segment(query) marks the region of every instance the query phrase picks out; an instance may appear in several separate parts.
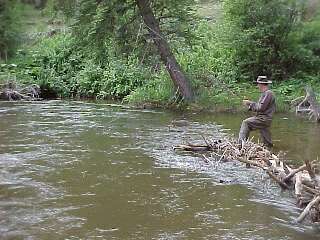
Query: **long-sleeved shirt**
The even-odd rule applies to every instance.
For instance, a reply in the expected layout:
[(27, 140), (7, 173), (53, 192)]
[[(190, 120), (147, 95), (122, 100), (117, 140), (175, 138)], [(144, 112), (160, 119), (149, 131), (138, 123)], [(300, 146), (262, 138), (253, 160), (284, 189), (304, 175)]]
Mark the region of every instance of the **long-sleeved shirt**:
[(257, 103), (255, 102), (250, 102), (249, 106), (249, 110), (256, 112), (257, 112), (257, 116), (260, 116), (266, 119), (267, 120), (272, 120), (273, 113), (274, 113), (276, 109), (275, 98), (271, 90), (267, 90), (261, 94), (259, 101)]

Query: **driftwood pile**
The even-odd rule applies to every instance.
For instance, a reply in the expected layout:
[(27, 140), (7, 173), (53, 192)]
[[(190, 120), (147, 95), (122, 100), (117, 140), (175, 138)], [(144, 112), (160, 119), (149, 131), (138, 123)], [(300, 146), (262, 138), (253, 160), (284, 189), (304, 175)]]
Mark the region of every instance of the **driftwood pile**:
[(307, 115), (309, 118), (309, 120), (314, 120), (318, 122), (320, 122), (320, 106), (318, 102), (317, 101), (316, 96), (314, 92), (310, 86), (306, 86), (308, 87), (305, 87), (306, 95), (298, 98), (292, 101), (292, 105), (296, 106), (295, 107), (296, 113), (298, 115)]
[(297, 168), (289, 167), (281, 158), (262, 146), (251, 141), (243, 142), (241, 146), (236, 140), (220, 139), (211, 141), (204, 138), (205, 144), (203, 145), (195, 145), (191, 144), (174, 146), (174, 149), (180, 151), (188, 151), (200, 153), (205, 162), (220, 161), (239, 161), (243, 163), (248, 167), (254, 167), (262, 169), (284, 190), (292, 190), (297, 200), (298, 207), (305, 207), (301, 214), (297, 219), (297, 222), (302, 222), (307, 216), (314, 222), (320, 222), (320, 178), (316, 164), (313, 162), (305, 161), (303, 165)]
[(0, 85), (0, 99), (3, 100), (11, 101), (24, 100), (32, 101), (37, 100), (41, 100), (40, 96), (41, 90), (39, 86), (35, 84), (23, 87), (18, 87), (15, 83), (15, 82), (10, 81), (10, 82)]

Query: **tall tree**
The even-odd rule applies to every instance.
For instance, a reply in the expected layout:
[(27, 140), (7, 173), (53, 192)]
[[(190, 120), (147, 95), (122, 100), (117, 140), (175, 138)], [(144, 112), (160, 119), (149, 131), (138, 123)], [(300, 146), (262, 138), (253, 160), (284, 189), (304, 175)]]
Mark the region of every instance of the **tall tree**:
[[(190, 83), (182, 70), (170, 48), (167, 36), (169, 31), (174, 36), (181, 36), (186, 33), (187, 25), (190, 13), (190, 8), (195, 0), (183, 0), (179, 1), (165, 0), (150, 1), (150, 0), (139, 1), (135, 0), (81, 0), (78, 6), (78, 13), (75, 17), (74, 32), (79, 41), (85, 45), (93, 46), (101, 52), (106, 44), (114, 44), (115, 49), (120, 49), (122, 55), (137, 51), (144, 53), (150, 39), (152, 40), (161, 60), (165, 65), (168, 72), (173, 82), (183, 99), (190, 101), (193, 97)], [(92, 47), (90, 49), (92, 53)]]
[(298, 9), (298, 0), (284, 0), (280, 1), (276, 0), (224, 0), (223, 4), (224, 14), (224, 19), (230, 30), (227, 34), (230, 40), (230, 44), (235, 54), (235, 62), (241, 68), (242, 78), (253, 79), (255, 76), (263, 74), (276, 79), (286, 79), (295, 69), (289, 49), (290, 43), (290, 35), (295, 29), (297, 25)]
[(14, 8), (17, 2), (16, 0), (0, 0), (0, 60), (2, 59), (7, 60), (7, 59), (13, 52), (14, 47), (17, 41), (18, 36), (17, 35), (18, 16), (17, 15)]
[(163, 34), (161, 32), (160, 28), (159, 23), (155, 17), (151, 8), (148, 0), (136, 0), (137, 6), (138, 4), (139, 11), (142, 17), (151, 37), (159, 52), (162, 61), (165, 65), (167, 70), (169, 73), (174, 84), (179, 91), (181, 95), (185, 100), (189, 101), (193, 99), (193, 94), (188, 80), (182, 70), (171, 50), (169, 45)]

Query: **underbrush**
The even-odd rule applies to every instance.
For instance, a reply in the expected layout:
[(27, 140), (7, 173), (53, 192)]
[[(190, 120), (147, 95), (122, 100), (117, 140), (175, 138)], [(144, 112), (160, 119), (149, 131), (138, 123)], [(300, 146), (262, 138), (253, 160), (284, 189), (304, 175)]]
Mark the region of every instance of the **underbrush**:
[[(166, 70), (155, 57), (151, 62), (142, 62), (137, 53), (122, 55), (115, 51), (112, 40), (106, 40), (104, 49), (98, 53), (90, 45), (86, 48), (81, 47), (71, 33), (61, 33), (53, 36), (44, 38), (31, 47), (17, 51), (16, 57), (7, 62), (0, 65), (0, 80), (4, 81), (11, 80), (18, 81), (24, 84), (38, 84), (43, 91), (57, 97), (68, 98), (116, 99), (131, 104), (143, 106), (147, 104), (164, 107), (176, 106), (186, 108), (191, 106), (183, 103), (175, 90), (171, 79)], [(195, 100), (191, 107), (202, 109), (213, 110), (242, 110), (242, 99), (258, 100), (260, 94), (255, 85), (248, 81), (240, 74), (241, 70), (234, 60), (234, 53), (230, 47), (223, 44), (218, 38), (224, 35), (218, 33), (223, 30), (215, 24), (211, 25), (201, 21), (194, 31), (197, 38), (189, 45), (172, 42), (173, 51), (191, 83), (195, 94)], [(301, 72), (294, 75), (286, 81), (275, 81), (272, 87), (277, 99), (278, 112), (288, 110), (291, 101), (297, 97), (304, 95), (304, 85), (311, 85), (316, 92), (320, 92), (319, 75)]]

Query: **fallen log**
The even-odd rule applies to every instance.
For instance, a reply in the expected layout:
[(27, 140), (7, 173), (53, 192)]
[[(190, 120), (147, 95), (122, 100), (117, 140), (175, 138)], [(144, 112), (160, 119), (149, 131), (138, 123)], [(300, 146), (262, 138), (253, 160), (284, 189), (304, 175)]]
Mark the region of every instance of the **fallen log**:
[(173, 149), (176, 150), (180, 150), (196, 152), (203, 151), (208, 151), (212, 149), (209, 146), (205, 145), (193, 145), (189, 144), (191, 145), (179, 145), (174, 147)]
[(304, 189), (306, 191), (316, 195), (320, 195), (320, 191), (317, 190), (309, 187), (303, 184), (302, 185), (302, 186)]
[(307, 115), (309, 118), (309, 120), (313, 119), (318, 122), (320, 122), (320, 106), (318, 102), (317, 101), (316, 96), (314, 92), (310, 86), (306, 86), (308, 87), (305, 87), (306, 94), (303, 100), (299, 103), (297, 103), (297, 101), (292, 102), (292, 104), (296, 105), (296, 112), (297, 116), (299, 114)]
[(284, 161), (264, 147), (251, 141), (243, 142), (241, 146), (236, 140), (222, 139), (210, 141), (205, 139), (205, 144), (187, 144), (175, 146), (174, 150), (178, 151), (180, 150), (198, 152), (206, 152), (204, 151), (212, 152), (211, 157), (203, 157), (207, 163), (208, 162), (220, 161), (223, 159), (227, 161), (238, 161), (244, 163), (248, 167), (255, 167), (264, 170), (269, 177), (274, 181), (284, 190), (293, 190), (299, 206), (302, 207), (306, 206), (305, 208), (297, 220), (297, 222), (301, 222), (308, 216), (314, 221), (320, 221), (320, 202), (319, 198), (320, 194), (320, 178), (314, 170), (315, 166), (313, 162), (305, 161), (303, 165), (296, 168), (287, 166)]
[(287, 185), (288, 184), (282, 181), (268, 169), (269, 170), (266, 170), (267, 173), (270, 177), (272, 179), (279, 184), (279, 185), (282, 189), (286, 189), (284, 190), (291, 188)]
[(311, 209), (314, 205), (318, 205), (320, 202), (320, 196), (316, 196), (307, 206), (297, 219), (296, 221), (299, 223), (302, 222), (309, 213)]
[(315, 174), (315, 172), (314, 172), (310, 163), (308, 160), (305, 160), (305, 162), (306, 168), (310, 177), (312, 182), (316, 189), (319, 189), (320, 186), (319, 181)]
[(15, 82), (9, 81), (10, 82), (1, 85), (0, 89), (0, 98), (1, 100), (12, 101), (25, 100), (32, 101), (37, 100), (41, 100), (40, 95), (41, 91), (39, 86), (35, 84), (23, 87), (18, 87)]
[(302, 171), (306, 169), (306, 165), (303, 165), (298, 168), (291, 171), (283, 180), (283, 182), (287, 182), (288, 181), (297, 174), (297, 173)]
[(11, 101), (24, 100), (30, 100), (31, 98), (29, 96), (25, 95), (22, 94), (17, 91), (10, 89), (4, 89), (0, 94), (0, 99), (5, 100)]

